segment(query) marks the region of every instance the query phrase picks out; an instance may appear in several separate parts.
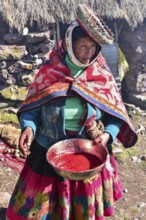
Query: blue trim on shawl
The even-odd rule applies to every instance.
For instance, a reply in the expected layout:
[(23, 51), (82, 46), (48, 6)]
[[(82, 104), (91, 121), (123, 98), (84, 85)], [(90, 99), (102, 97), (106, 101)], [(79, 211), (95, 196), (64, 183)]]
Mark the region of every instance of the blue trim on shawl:
[(60, 97), (64, 97), (72, 94), (72, 91), (74, 91), (89, 102), (90, 103), (96, 106), (102, 110), (121, 119), (122, 119), (128, 123), (129, 124), (126, 118), (122, 115), (111, 109), (105, 105), (101, 103), (93, 98), (84, 93), (80, 90), (73, 86), (72, 87), (70, 92), (66, 90), (53, 93), (46, 96), (40, 99), (33, 102), (34, 103), (25, 104), (20, 107), (19, 112), (29, 110), (27, 109), (32, 109), (36, 107), (40, 106), (45, 103), (55, 98)]
[(50, 94), (40, 99), (33, 102), (34, 103), (25, 104), (25, 103), (20, 107), (19, 112), (29, 110), (27, 109), (32, 109), (36, 107), (38, 107), (47, 102), (55, 98), (60, 97), (64, 97), (70, 94), (69, 92), (65, 90), (66, 91), (57, 92)]
[(125, 145), (123, 141), (123, 144), (124, 146), (129, 147), (133, 146), (136, 143), (137, 139), (137, 135), (136, 135), (134, 127), (129, 123), (128, 119), (121, 114), (117, 112), (112, 109), (111, 109), (105, 105), (101, 103), (95, 99), (89, 96), (74, 86), (72, 86), (69, 91), (67, 90), (54, 92), (54, 93), (46, 95), (45, 97), (41, 98), (38, 100), (34, 101), (28, 104), (24, 102), (20, 108), (19, 107), (18, 115), (23, 111), (24, 111), (38, 107), (47, 102), (58, 97), (64, 97), (73, 95), (73, 92), (75, 92), (83, 98), (92, 105), (94, 105), (100, 109), (124, 121), (135, 134), (131, 143), (132, 144), (125, 143)]
[[(128, 120), (122, 115), (111, 109), (105, 105), (94, 99), (75, 87), (76, 86), (72, 86), (70, 91), (65, 90), (63, 91), (56, 92), (48, 95), (38, 100), (33, 102), (34, 103), (25, 104), (25, 103), (20, 107), (19, 112), (20, 112), (35, 108), (36, 107), (38, 107), (47, 102), (55, 98), (60, 97), (65, 97), (72, 94), (72, 91), (74, 91), (89, 102), (90, 103), (94, 105), (104, 111), (114, 116), (123, 120), (128, 124), (129, 124)], [(132, 128), (131, 125), (130, 127)]]

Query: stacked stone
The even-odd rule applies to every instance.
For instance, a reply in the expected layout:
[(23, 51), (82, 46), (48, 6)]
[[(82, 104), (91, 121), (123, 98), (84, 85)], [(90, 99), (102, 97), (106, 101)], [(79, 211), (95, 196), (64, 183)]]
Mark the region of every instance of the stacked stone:
[[(27, 91), (28, 86), (32, 81), (41, 64), (47, 59), (48, 59), (50, 51), (54, 48), (54, 40), (51, 35), (52, 34), (50, 30), (40, 32), (26, 33), (24, 35), (16, 34), (4, 33), (2, 37), (0, 48), (0, 110), (8, 111), (6, 112), (11, 111), (15, 114), (18, 108), (22, 102), (25, 98)], [(3, 121), (3, 117), (1, 113), (0, 119), (0, 123), (4, 122)]]
[(123, 82), (122, 89), (123, 87), (123, 92), (125, 101), (133, 104), (139, 107), (144, 110), (146, 110), (146, 23), (143, 23), (143, 25), (141, 25), (135, 30), (125, 30), (121, 33), (120, 40), (120, 44), (124, 53), (125, 54), (130, 67), (129, 72), (126, 76)]

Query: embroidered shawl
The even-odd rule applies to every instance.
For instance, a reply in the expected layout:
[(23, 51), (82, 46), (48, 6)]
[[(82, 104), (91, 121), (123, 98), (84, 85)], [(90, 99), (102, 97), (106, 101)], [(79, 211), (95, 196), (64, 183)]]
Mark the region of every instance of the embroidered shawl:
[(64, 63), (61, 48), (56, 48), (58, 49), (52, 51), (50, 55), (50, 60), (48, 64), (42, 66), (36, 75), (33, 83), (29, 86), (28, 93), (26, 99), (23, 103), (18, 112), (18, 113), (24, 111), (34, 108), (41, 105), (46, 102), (58, 97), (63, 97), (71, 95), (72, 93), (76, 93), (88, 102), (92, 104), (102, 110), (124, 121), (122, 126), (118, 135), (118, 139), (122, 142), (124, 147), (130, 147), (134, 145), (137, 140), (137, 136), (135, 132), (134, 128), (130, 122), (128, 115), (118, 90), (114, 79), (110, 71), (108, 69), (105, 60), (100, 53), (95, 61), (95, 62), (88, 67), (76, 78), (73, 77), (70, 70)]

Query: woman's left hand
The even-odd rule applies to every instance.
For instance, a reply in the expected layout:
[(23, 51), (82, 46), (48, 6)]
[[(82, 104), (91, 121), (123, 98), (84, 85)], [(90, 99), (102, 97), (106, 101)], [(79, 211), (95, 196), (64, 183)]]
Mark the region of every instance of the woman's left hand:
[(107, 132), (99, 134), (97, 138), (94, 139), (94, 143), (96, 144), (100, 144), (104, 147), (106, 147), (108, 142), (110, 138), (110, 137), (109, 133), (105, 133)]

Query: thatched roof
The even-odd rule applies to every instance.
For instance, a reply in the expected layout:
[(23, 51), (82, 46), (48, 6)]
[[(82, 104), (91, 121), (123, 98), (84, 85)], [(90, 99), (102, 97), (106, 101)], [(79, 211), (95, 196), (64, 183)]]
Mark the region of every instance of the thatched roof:
[(146, 18), (146, 0), (105, 0), (94, 0), (96, 1), (89, 0), (90, 4), (95, 11), (98, 10), (101, 15), (111, 19), (121, 19), (126, 20), (130, 27), (135, 28), (138, 24), (143, 22), (144, 18)]
[(73, 20), (75, 16), (75, 14), (76, 6), (80, 3), (85, 2), (81, 0), (28, 0), (0, 0), (0, 16), (4, 19), (2, 20), (6, 21), (11, 28), (15, 28), (19, 30), (19, 31), (28, 23), (32, 24), (31, 23), (36, 20), (39, 24), (44, 23), (46, 24), (60, 21), (63, 22), (69, 22)]
[(75, 18), (75, 14), (76, 8), (78, 4), (84, 2), (88, 2), (90, 6), (94, 8), (94, 10), (99, 12), (103, 16), (111, 19), (115, 18), (116, 19), (122, 19), (126, 20), (131, 27), (136, 27), (138, 23), (141, 23), (146, 16), (146, 0), (116, 0), (118, 1), (112, 0), (73, 0), (36, 0), (0, 0), (0, 15), (8, 24), (11, 28), (15, 28), (20, 31), (29, 21), (30, 25), (34, 20), (41, 24), (41, 23), (45, 23), (45, 24), (59, 21), (68, 23)]

